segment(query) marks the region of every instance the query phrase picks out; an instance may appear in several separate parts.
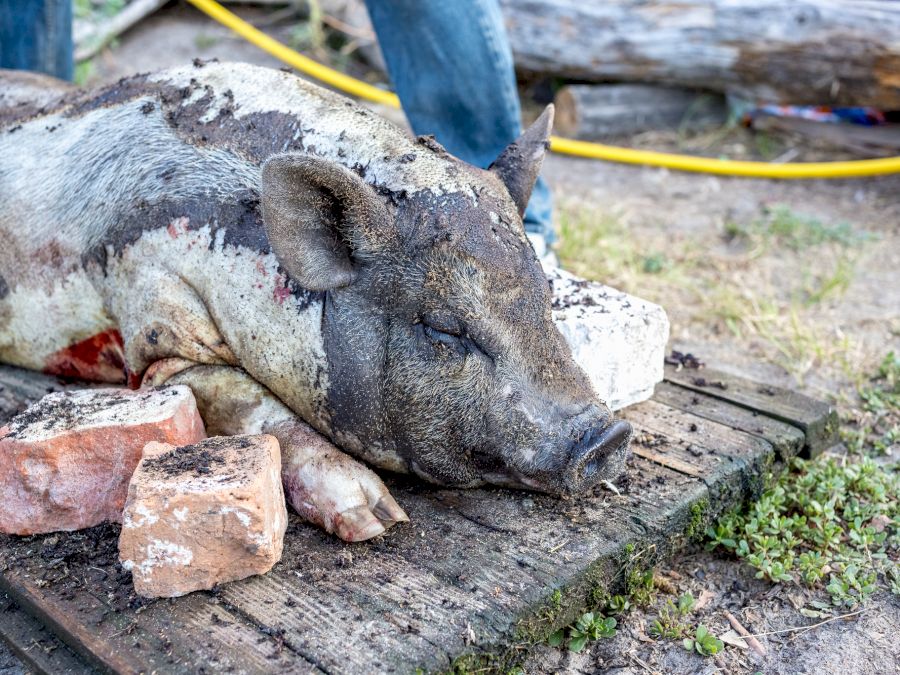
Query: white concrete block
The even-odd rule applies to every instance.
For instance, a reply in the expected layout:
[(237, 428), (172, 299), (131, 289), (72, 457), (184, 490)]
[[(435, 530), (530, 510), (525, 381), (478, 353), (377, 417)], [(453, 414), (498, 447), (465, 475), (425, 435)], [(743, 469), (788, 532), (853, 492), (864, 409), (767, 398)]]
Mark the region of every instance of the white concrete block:
[(553, 290), (553, 316), (557, 326), (567, 341), (576, 361), (588, 375), (599, 397), (615, 410), (651, 398), (655, 384), (663, 379), (664, 360), (669, 333), (669, 321), (663, 308), (599, 283), (586, 281), (559, 269), (546, 271)]

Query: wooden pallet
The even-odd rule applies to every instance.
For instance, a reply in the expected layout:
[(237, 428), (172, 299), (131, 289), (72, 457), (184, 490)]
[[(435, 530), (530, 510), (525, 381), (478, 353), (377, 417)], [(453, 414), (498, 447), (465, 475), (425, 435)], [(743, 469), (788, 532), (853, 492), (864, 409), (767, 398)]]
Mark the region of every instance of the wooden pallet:
[[(21, 611), (0, 619), (0, 634), (20, 653), (39, 638), (57, 640), (67, 669), (78, 658), (82, 667), (119, 672), (325, 672), (332, 673), (440, 671), (459, 663), (499, 666), (520, 660), (531, 644), (568, 622), (608, 594), (622, 591), (629, 576), (646, 569), (699, 533), (721, 512), (759, 494), (766, 474), (800, 452), (814, 454), (837, 441), (834, 410), (805, 396), (711, 371), (669, 368), (652, 400), (623, 411), (636, 428), (633, 458), (620, 496), (603, 489), (571, 500), (500, 489), (439, 490), (399, 476), (387, 479), (390, 489), (412, 519), (373, 541), (348, 546), (291, 516), (282, 561), (268, 574), (173, 600), (144, 601), (134, 596), (128, 575), (117, 566), (117, 526), (102, 526), (81, 532), (3, 539), (0, 557), (0, 588)], [(37, 376), (0, 366), (0, 416), (57, 385)], [(29, 661), (37, 671), (59, 672), (46, 658)]]

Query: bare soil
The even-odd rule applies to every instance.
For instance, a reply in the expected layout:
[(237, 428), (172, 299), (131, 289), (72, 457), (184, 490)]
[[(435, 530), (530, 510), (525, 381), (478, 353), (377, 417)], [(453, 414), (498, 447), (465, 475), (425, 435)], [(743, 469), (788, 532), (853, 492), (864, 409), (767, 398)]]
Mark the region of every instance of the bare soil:
[(691, 622), (699, 620), (717, 636), (732, 628), (723, 613), (728, 610), (753, 634), (770, 633), (757, 638), (765, 651), (763, 658), (752, 651), (729, 647), (716, 659), (700, 656), (683, 648), (680, 640), (656, 641), (647, 635), (663, 601), (676, 598), (663, 592), (651, 608), (631, 612), (620, 619), (617, 635), (611, 639), (601, 640), (578, 654), (548, 647), (537, 648), (524, 667), (527, 673), (675, 673), (745, 673), (831, 675), (842, 672), (849, 674), (897, 674), (900, 661), (900, 646), (895, 639), (900, 613), (900, 599), (887, 593), (876, 595), (858, 615), (807, 630), (802, 629), (824, 620), (807, 618), (799, 614), (796, 608), (802, 607), (811, 593), (795, 588), (787, 588), (756, 579), (749, 567), (706, 552), (691, 552), (681, 556), (659, 570), (663, 585), (675, 593), (691, 592), (696, 599), (704, 592), (713, 594), (706, 606), (692, 613)]
[[(655, 274), (645, 260), (636, 272), (632, 259), (610, 265), (599, 256), (562, 255), (563, 262), (581, 275), (592, 276), (664, 305), (672, 322), (672, 347), (696, 355), (715, 368), (845, 402), (856, 383), (891, 349), (900, 351), (900, 176), (836, 181), (769, 181), (697, 175), (551, 155), (544, 168), (563, 211), (587, 212), (579, 227), (615, 219), (623, 248), (659, 260), (664, 273)], [(756, 580), (748, 566), (713, 554), (695, 551), (685, 553), (659, 572), (675, 592), (712, 593), (699, 615), (716, 635), (729, 628), (722, 612), (731, 611), (753, 634), (779, 632), (760, 637), (767, 657), (729, 647), (718, 661), (686, 651), (678, 641), (652, 641), (646, 634), (657, 608), (634, 611), (622, 618), (616, 638), (599, 641), (580, 654), (540, 646), (526, 663), (525, 672), (594, 673), (752, 673), (900, 673), (900, 603), (895, 595), (879, 594), (865, 606), (863, 613), (804, 631), (794, 629), (818, 622), (799, 613), (810, 591)], [(111, 81), (128, 74), (188, 63), (194, 57), (242, 60), (273, 67), (282, 65), (181, 3), (167, 7), (121, 38), (118, 44), (99, 55), (85, 72), (88, 84)], [(733, 130), (686, 140), (674, 134), (645, 134), (621, 141), (636, 146), (739, 158), (766, 158), (789, 155), (796, 161), (847, 157), (843, 151), (804, 144), (793, 138)], [(848, 223), (852, 231), (868, 233), (857, 243), (825, 242), (794, 248), (778, 237), (742, 240), (733, 231), (765, 221), (776, 207), (828, 225)], [(22, 673), (14, 658), (0, 649), (0, 673)], [(282, 40), (290, 36), (290, 24), (260, 26)], [(265, 24), (265, 11), (242, 9), (242, 16)], [(840, 271), (834, 283), (823, 277), (823, 266)], [(715, 292), (721, 289), (732, 291), (727, 298)]]

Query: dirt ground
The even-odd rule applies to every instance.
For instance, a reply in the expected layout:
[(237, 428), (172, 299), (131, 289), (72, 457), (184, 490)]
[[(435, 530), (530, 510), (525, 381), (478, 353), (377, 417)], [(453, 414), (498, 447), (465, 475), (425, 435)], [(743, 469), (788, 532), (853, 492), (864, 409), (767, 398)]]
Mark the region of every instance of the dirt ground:
[[(849, 402), (854, 387), (892, 349), (900, 352), (900, 176), (840, 181), (767, 181), (695, 175), (556, 156), (549, 157), (544, 168), (559, 203), (561, 229), (560, 258), (566, 267), (662, 304), (670, 315), (673, 348), (695, 353), (710, 365), (759, 380), (794, 387), (843, 405)], [(710, 597), (698, 614), (717, 636), (729, 628), (723, 612), (730, 611), (753, 633), (775, 633), (760, 637), (766, 657), (731, 647), (716, 661), (684, 650), (679, 641), (652, 641), (646, 632), (657, 609), (635, 610), (621, 619), (617, 637), (597, 642), (580, 654), (540, 646), (524, 665), (527, 673), (713, 673), (896, 673), (900, 672), (900, 599), (883, 593), (871, 600), (860, 614), (804, 631), (794, 629), (818, 622), (797, 612), (811, 592), (756, 580), (748, 567), (715, 554), (689, 551), (659, 571), (677, 591)], [(98, 57), (81, 74), (90, 83), (109, 81), (127, 74), (188, 62), (195, 57), (243, 60), (274, 67), (282, 65), (188, 8), (176, 5), (159, 12)], [(672, 133), (648, 134), (627, 140), (637, 146), (748, 158), (789, 148), (797, 160), (846, 157), (835, 149), (809, 148), (789, 137), (760, 137), (742, 129), (687, 139)], [(0, 673), (20, 673), (14, 658), (0, 651)], [(289, 25), (260, 26), (282, 40), (291, 36)], [(260, 21), (264, 14), (242, 12)]]

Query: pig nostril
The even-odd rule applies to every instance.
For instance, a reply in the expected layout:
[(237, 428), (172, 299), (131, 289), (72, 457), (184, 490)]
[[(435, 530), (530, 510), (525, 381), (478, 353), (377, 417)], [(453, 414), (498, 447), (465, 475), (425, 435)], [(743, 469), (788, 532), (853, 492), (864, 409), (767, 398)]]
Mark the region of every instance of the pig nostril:
[(576, 465), (580, 464), (579, 479), (586, 484), (601, 470), (611, 456), (617, 453), (629, 441), (632, 431), (631, 425), (627, 422), (619, 420), (605, 427), (594, 427), (585, 432), (579, 442), (576, 451)]

